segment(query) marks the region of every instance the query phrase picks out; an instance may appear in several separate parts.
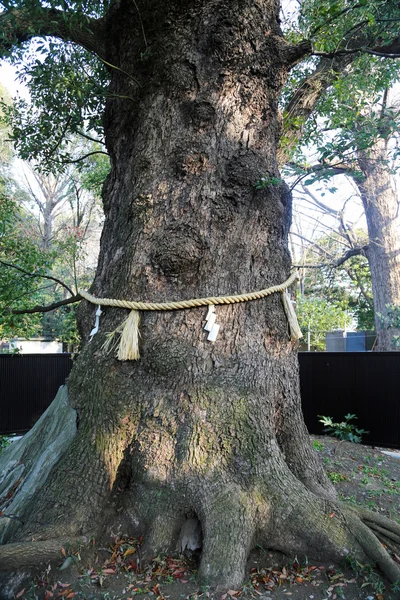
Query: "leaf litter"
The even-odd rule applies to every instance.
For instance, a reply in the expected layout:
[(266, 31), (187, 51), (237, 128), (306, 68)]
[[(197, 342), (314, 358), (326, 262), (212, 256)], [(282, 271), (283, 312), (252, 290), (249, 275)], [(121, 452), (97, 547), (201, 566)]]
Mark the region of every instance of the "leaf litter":
[[(386, 596), (373, 589), (363, 570), (365, 566), (358, 564), (359, 569), (356, 577), (349, 568), (339, 569), (332, 565), (302, 564), (296, 559), (288, 563), (281, 553), (260, 551), (254, 557), (254, 565), (250, 569), (249, 578), (243, 588), (238, 590), (230, 589), (223, 593), (217, 593), (204, 587), (200, 589), (195, 580), (197, 572), (197, 561), (193, 556), (176, 555), (156, 556), (150, 564), (142, 567), (140, 559), (142, 541), (131, 538), (115, 539), (111, 548), (101, 548), (109, 556), (102, 561), (99, 554), (95, 555), (93, 565), (78, 571), (76, 575), (71, 575), (69, 582), (59, 580), (52, 584), (45, 577), (35, 590), (37, 600), (90, 600), (94, 599), (115, 600), (181, 600), (257, 600), (282, 600), (286, 598), (293, 600), (337, 600), (341, 599), (396, 600), (396, 596)], [(30, 598), (25, 588), (16, 597), (22, 600)]]
[[(341, 569), (334, 565), (292, 561), (277, 552), (260, 549), (252, 555), (249, 565), (249, 576), (242, 589), (217, 593), (196, 583), (198, 556), (170, 555), (155, 557), (149, 565), (142, 565), (141, 556), (142, 538), (116, 538), (108, 548), (93, 548), (92, 563), (84, 567), (79, 552), (73, 553), (65, 548), (61, 550), (60, 567), (68, 561), (65, 571), (46, 571), (29, 586), (25, 585), (14, 597), (23, 600), (55, 600), (59, 599), (92, 600), (206, 600), (281, 600), (285, 599), (296, 600), (400, 600), (400, 593), (383, 584), (379, 576), (369, 567), (358, 563), (353, 571), (348, 564)], [(346, 443), (337, 448), (337, 441), (325, 438), (317, 438), (324, 446), (321, 453), (328, 471), (335, 469), (345, 473), (347, 477), (336, 486), (340, 495), (349, 495), (349, 480), (354, 482), (351, 492), (360, 504), (365, 500), (365, 488), (356, 473), (362, 473), (363, 479), (381, 477), (390, 494), (374, 494), (375, 507), (370, 508), (392, 517), (398, 512), (400, 493), (397, 497), (386, 481), (399, 481), (400, 462), (382, 455), (378, 449)], [(378, 474), (377, 467), (386, 469), (384, 477)]]

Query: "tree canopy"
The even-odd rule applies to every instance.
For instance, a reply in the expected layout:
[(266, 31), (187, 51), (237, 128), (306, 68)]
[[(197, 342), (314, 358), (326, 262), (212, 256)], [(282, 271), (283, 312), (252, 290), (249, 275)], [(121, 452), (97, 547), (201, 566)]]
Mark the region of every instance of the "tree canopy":
[[(321, 136), (316, 118), (310, 119), (318, 105), (318, 115), (329, 121), (327, 127), (338, 131), (334, 140), (320, 147), (321, 161), (347, 155), (356, 142), (348, 136), (355, 136), (365, 146), (370, 145), (380, 129), (378, 114), (366, 116), (362, 110), (398, 79), (397, 62), (391, 59), (400, 57), (400, 33), (397, 3), (374, 0), (363, 0), (355, 3), (344, 0), (305, 0), (301, 2), (295, 20), (285, 24), (288, 58), (294, 67), (282, 98), (285, 122), (281, 146), (286, 159), (299, 147), (299, 140), (317, 143)], [(25, 159), (40, 159), (45, 166), (71, 159), (67, 149), (69, 136), (87, 133), (102, 141), (101, 116), (106, 98), (113, 96), (108, 87), (110, 70), (121, 67), (107, 63), (105, 49), (101, 46), (102, 31), (114, 6), (114, 2), (49, 2), (48, 3), (18, 1), (2, 2), (2, 54), (19, 66), (19, 76), (30, 91), (31, 103), (20, 100), (9, 110), (8, 118), (13, 125), (12, 136), (19, 154)], [(396, 114), (387, 115), (385, 135), (395, 130)], [(144, 30), (142, 33), (143, 56), (150, 51)], [(125, 73), (125, 77), (135, 79), (133, 75)]]

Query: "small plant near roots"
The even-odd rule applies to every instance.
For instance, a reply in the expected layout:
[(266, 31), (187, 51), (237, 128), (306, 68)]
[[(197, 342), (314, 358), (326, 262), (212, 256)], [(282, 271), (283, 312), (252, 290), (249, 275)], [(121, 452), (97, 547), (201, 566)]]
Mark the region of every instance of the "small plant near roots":
[(346, 476), (339, 472), (338, 472), (332, 471), (334, 472), (327, 472), (327, 474), (330, 480), (335, 484), (337, 484), (341, 482), (346, 480), (347, 478)]
[(358, 504), (357, 500), (354, 495), (351, 495), (347, 496), (341, 493), (340, 492), (339, 497), (342, 501), (347, 502), (351, 504), (357, 505)]
[(318, 451), (322, 451), (324, 447), (324, 444), (317, 440), (314, 440), (312, 443), (313, 448)]
[(0, 435), (0, 454), (11, 442), (8, 436), (2, 435)]
[(392, 584), (391, 589), (394, 593), (400, 593), (400, 579)]
[(336, 589), (336, 594), (338, 598), (345, 598), (344, 591), (342, 586), (338, 586)]
[(358, 577), (360, 573), (363, 566), (363, 565), (356, 560), (353, 555), (347, 555), (345, 559), (346, 564), (350, 567), (354, 574)]
[(340, 422), (334, 422), (332, 417), (319, 415), (319, 420), (325, 427), (323, 431), (329, 435), (336, 437), (343, 441), (349, 441), (355, 443), (360, 443), (363, 435), (369, 433), (368, 431), (356, 427), (351, 421), (358, 417), (354, 414), (349, 413), (344, 416), (344, 420)]
[[(374, 569), (371, 565), (366, 565), (362, 564), (350, 555), (345, 558), (348, 565), (352, 570), (357, 578), (361, 578), (363, 582), (360, 586), (361, 589), (370, 587), (370, 588), (379, 600), (384, 598), (385, 585), (381, 577)], [(393, 592), (400, 591), (399, 581), (392, 584), (391, 588)]]

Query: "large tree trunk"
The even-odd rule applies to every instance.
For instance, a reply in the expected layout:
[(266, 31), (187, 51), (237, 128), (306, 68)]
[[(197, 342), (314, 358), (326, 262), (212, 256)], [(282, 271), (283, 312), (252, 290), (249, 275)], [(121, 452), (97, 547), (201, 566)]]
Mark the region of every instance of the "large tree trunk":
[(387, 313), (387, 305), (400, 305), (400, 246), (399, 223), (399, 203), (394, 178), (390, 170), (387, 140), (380, 138), (371, 149), (359, 152), (358, 162), (364, 176), (363, 181), (355, 180), (361, 195), (367, 223), (369, 242), (367, 256), (371, 272), (377, 341), (376, 350), (381, 351), (395, 351), (394, 336), (400, 335), (400, 330), (384, 325), (384, 318)]
[[(240, 586), (249, 550), (258, 542), (287, 553), (338, 559), (349, 553), (364, 560), (366, 548), (394, 580), (400, 573), (355, 513), (341, 508), (317, 458), (312, 451), (301, 412), (297, 359), (279, 294), (266, 299), (216, 308), (221, 330), (215, 344), (209, 343), (203, 330), (206, 308), (142, 314), (139, 362), (120, 362), (102, 349), (106, 333), (114, 330), (126, 315), (122, 309), (105, 309), (98, 334), (84, 347), (69, 379), (69, 398), (77, 414), (77, 433), (40, 490), (19, 515), (24, 524), (10, 531), (9, 541), (20, 542), (121, 530), (144, 535), (146, 555), (165, 550), (202, 544), (199, 578), (212, 584)], [(108, 24), (109, 63), (120, 67), (111, 70), (112, 82), (104, 124), (113, 169), (104, 190), (105, 224), (93, 293), (97, 296), (147, 301), (165, 301), (252, 291), (283, 282), (290, 272), (287, 238), (291, 213), (290, 196), (284, 183), (257, 190), (254, 184), (265, 174), (278, 177), (275, 157), (279, 131), (277, 102), (286, 73), (277, 18), (279, 9), (275, 0), (245, 0), (190, 3), (153, 1), (132, 3), (123, 0)], [(83, 302), (79, 321), (86, 340), (94, 320), (95, 306)], [(188, 525), (199, 522), (196, 539), (188, 539)], [(134, 72), (140, 86), (127, 74)]]

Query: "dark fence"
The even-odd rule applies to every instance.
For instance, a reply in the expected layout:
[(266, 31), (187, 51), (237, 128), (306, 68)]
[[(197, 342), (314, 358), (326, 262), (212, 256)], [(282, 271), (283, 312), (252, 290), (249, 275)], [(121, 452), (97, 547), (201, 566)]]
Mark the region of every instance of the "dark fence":
[(25, 355), (0, 355), (0, 433), (20, 433), (28, 431), (35, 423), (54, 398), (60, 386), (64, 383), (70, 372), (72, 365), (71, 354), (27, 354)]
[[(331, 416), (335, 420), (342, 420), (345, 414), (354, 413), (359, 418), (354, 422), (360, 427), (370, 432), (363, 438), (367, 443), (379, 446), (400, 448), (400, 396), (399, 391), (400, 353), (364, 353), (335, 352), (331, 353), (299, 353), (300, 375), (303, 409), (306, 423), (310, 432), (316, 434), (321, 433), (323, 426), (318, 420), (318, 415)], [(41, 355), (0, 355), (0, 433), (17, 433), (29, 430), (55, 397), (59, 386), (63, 384), (68, 376), (72, 365), (71, 355), (67, 354)]]
[(356, 414), (358, 418), (354, 422), (357, 426), (368, 431), (368, 435), (362, 436), (365, 443), (378, 446), (400, 448), (400, 353), (357, 353), (341, 352), (307, 353), (299, 353), (300, 375), (303, 410), (306, 423), (310, 433), (317, 434), (322, 432), (323, 426), (318, 420), (318, 415), (331, 416), (334, 421), (342, 421), (345, 414), (349, 413)]

